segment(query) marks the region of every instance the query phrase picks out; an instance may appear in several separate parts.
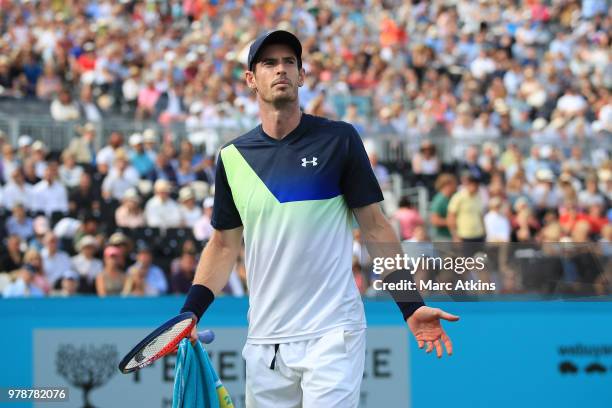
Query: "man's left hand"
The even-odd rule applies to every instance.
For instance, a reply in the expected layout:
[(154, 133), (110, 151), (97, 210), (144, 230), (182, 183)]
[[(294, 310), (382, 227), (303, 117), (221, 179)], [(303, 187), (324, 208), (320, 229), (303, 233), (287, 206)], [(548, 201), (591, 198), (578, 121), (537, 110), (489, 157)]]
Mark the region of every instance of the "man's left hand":
[(449, 321), (458, 321), (459, 317), (446, 312), (438, 308), (433, 308), (425, 306), (421, 306), (407, 319), (407, 323), (411, 331), (417, 340), (419, 348), (423, 348), (424, 345), (427, 345), (426, 352), (430, 353), (435, 346), (437, 357), (441, 358), (443, 353), (442, 342), (448, 355), (452, 355), (453, 349), (451, 340), (442, 328), (440, 321), (442, 319)]

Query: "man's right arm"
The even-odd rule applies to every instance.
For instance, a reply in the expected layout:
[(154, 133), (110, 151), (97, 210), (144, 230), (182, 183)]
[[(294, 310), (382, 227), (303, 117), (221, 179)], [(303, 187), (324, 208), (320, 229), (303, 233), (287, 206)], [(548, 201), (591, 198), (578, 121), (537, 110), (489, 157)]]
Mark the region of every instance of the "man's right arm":
[[(196, 271), (193, 283), (181, 312), (191, 311), (197, 315), (199, 321), (205, 311), (215, 298), (227, 284), (231, 272), (240, 252), (242, 240), (243, 227), (241, 226), (233, 229), (223, 230), (214, 230), (211, 238), (204, 249)], [(190, 340), (194, 345), (198, 338), (197, 326), (194, 326), (190, 335)]]
[(226, 230), (214, 230), (211, 238), (204, 249), (195, 274), (194, 285), (202, 285), (208, 287), (216, 296), (224, 288), (228, 281), (231, 272), (240, 252), (242, 240), (243, 226), (237, 228)]

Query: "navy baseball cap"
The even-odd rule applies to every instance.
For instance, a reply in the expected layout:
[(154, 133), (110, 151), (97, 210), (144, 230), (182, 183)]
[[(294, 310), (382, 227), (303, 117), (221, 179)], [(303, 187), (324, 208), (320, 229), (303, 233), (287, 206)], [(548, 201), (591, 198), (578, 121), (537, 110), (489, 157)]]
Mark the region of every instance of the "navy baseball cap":
[(302, 63), (301, 59), (302, 53), (302, 47), (298, 38), (293, 34), (287, 31), (281, 30), (276, 30), (265, 33), (259, 36), (250, 47), (248, 57), (247, 66), (250, 71), (252, 71), (253, 66), (256, 62), (257, 55), (265, 45), (274, 44), (285, 44), (292, 48), (296, 55), (298, 62), (298, 66), (301, 67)]

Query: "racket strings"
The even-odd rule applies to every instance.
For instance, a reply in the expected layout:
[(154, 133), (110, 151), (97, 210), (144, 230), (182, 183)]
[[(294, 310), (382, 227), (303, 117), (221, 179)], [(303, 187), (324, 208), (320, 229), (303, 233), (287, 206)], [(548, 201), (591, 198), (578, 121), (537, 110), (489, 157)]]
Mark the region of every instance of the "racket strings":
[(126, 366), (127, 370), (143, 366), (155, 360), (155, 358), (160, 352), (164, 351), (169, 347), (174, 347), (184, 336), (184, 332), (192, 325), (192, 320), (188, 319), (177, 323), (153, 339), (138, 351)]

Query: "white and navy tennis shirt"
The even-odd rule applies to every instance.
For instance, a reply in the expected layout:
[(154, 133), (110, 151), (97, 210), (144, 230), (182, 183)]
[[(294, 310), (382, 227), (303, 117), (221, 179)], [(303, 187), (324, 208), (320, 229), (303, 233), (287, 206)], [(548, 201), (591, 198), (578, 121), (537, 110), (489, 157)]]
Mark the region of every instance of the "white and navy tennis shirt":
[(360, 138), (355, 129), (348, 123), (302, 114), (299, 126), (280, 141), (267, 135), (260, 125), (222, 148), (218, 161), (212, 226), (221, 230), (244, 226), (247, 279), (250, 295), (248, 342), (263, 344), (279, 343), (316, 338), (337, 327), (344, 327), (348, 330), (365, 328), (363, 305), (352, 274), (352, 209), (382, 201), (383, 197)]

